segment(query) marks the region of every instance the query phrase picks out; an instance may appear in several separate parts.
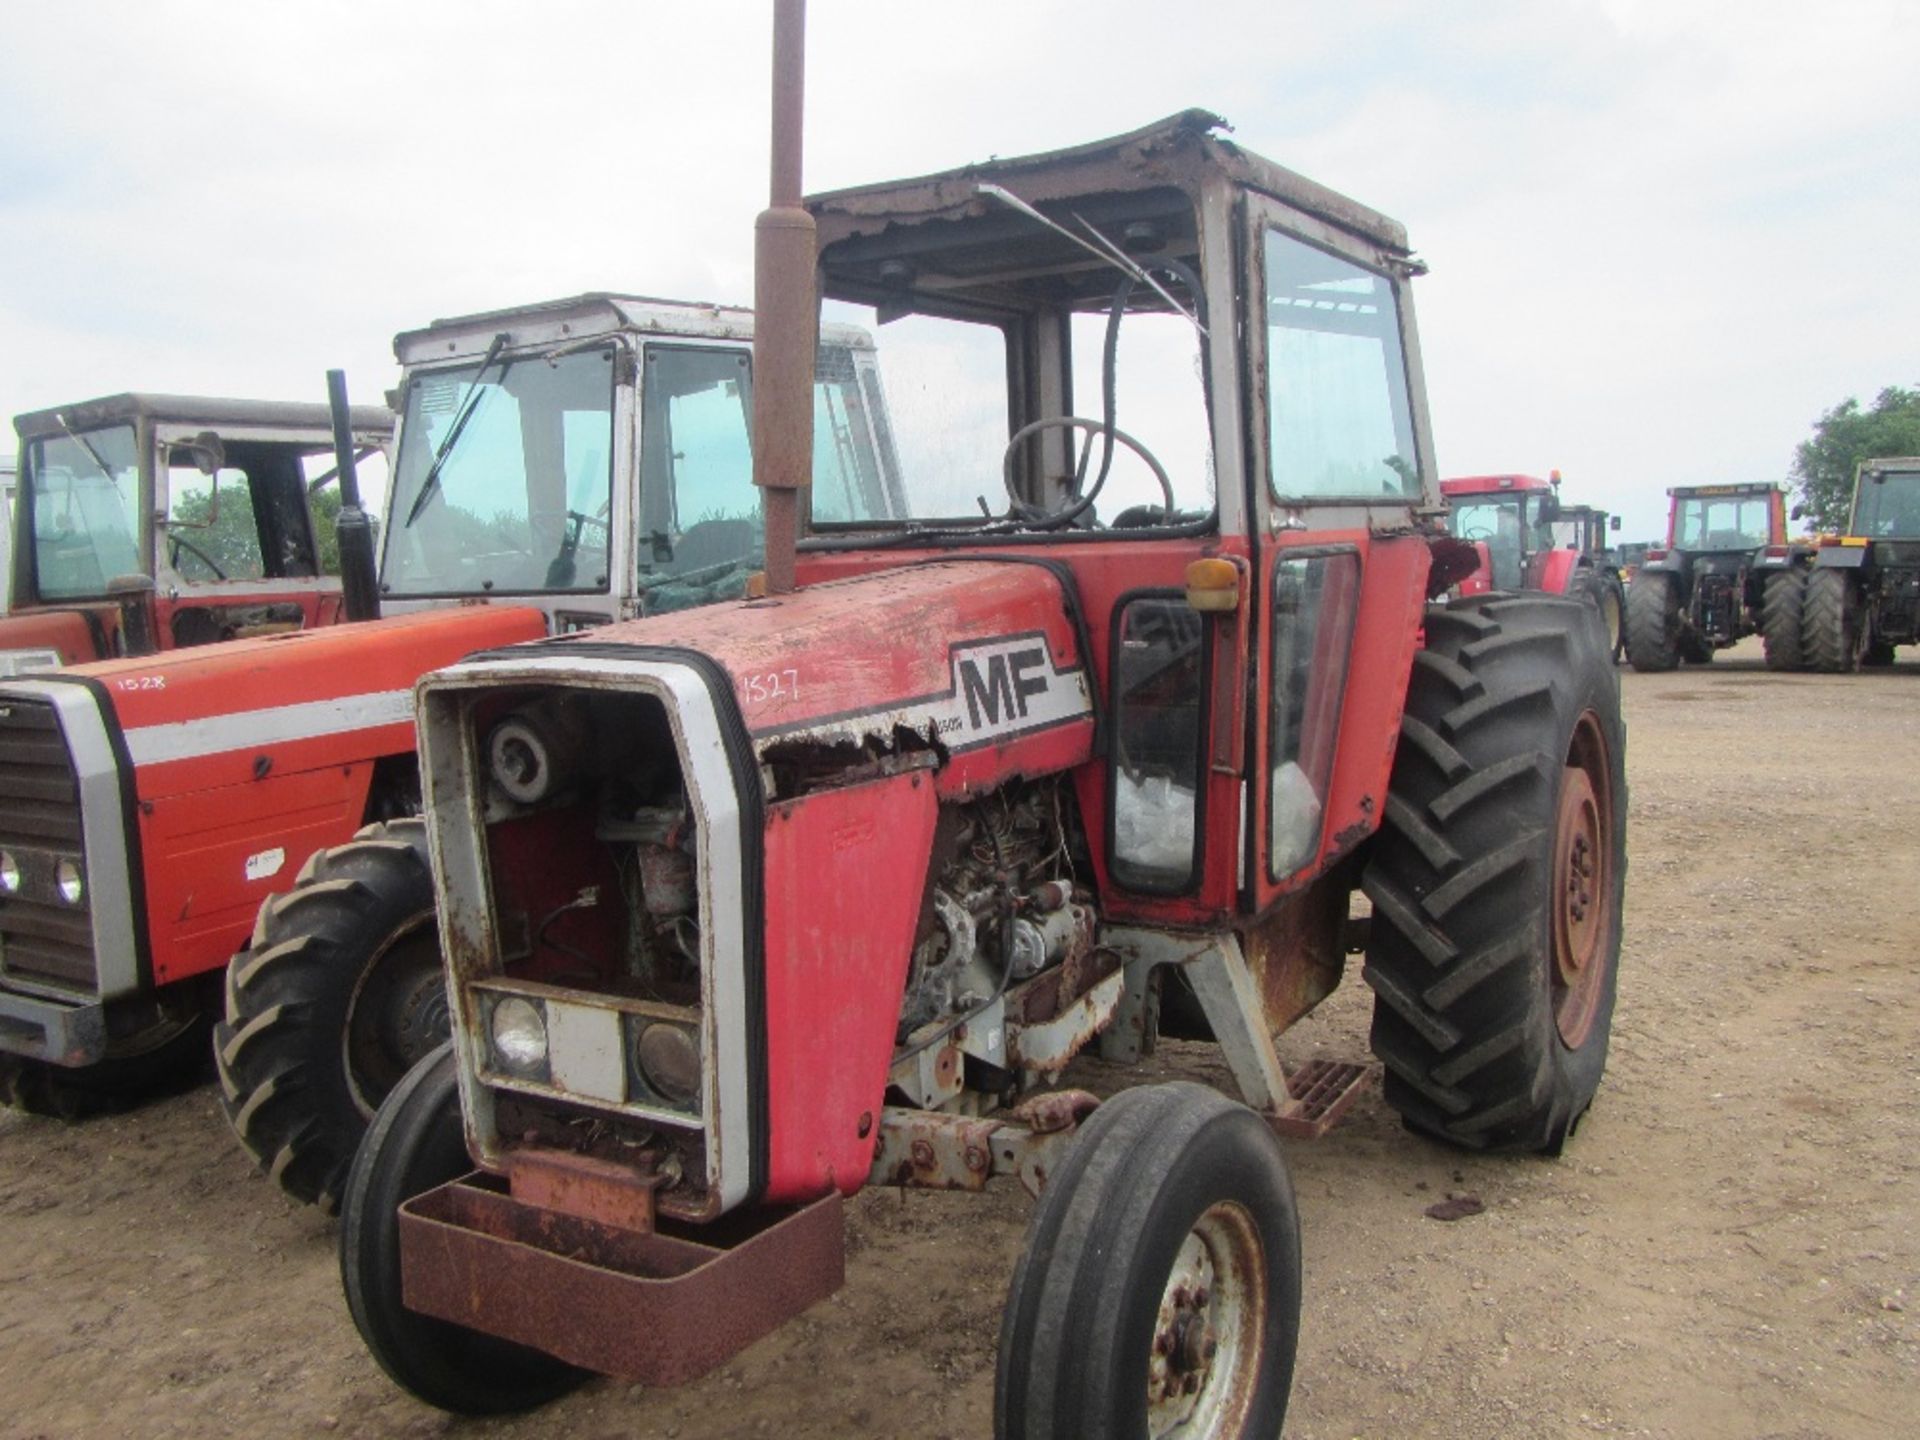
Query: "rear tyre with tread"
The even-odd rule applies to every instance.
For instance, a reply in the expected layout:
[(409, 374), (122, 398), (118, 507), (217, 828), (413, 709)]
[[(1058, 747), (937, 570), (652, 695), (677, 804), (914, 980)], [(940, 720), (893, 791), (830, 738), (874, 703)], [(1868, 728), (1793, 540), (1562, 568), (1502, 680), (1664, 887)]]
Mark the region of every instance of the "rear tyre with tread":
[(1660, 672), (1676, 669), (1680, 659), (1680, 618), (1675, 578), (1668, 573), (1642, 571), (1636, 574), (1626, 596), (1626, 641), (1628, 658), (1635, 671)]
[(1805, 569), (1796, 567), (1769, 574), (1764, 581), (1760, 622), (1766, 665), (1771, 670), (1792, 671), (1804, 668), (1802, 620), (1807, 574)]
[(292, 1198), (334, 1211), (357, 1146), (377, 1106), (400, 1077), (450, 1033), (423, 821), (404, 819), (364, 827), (351, 842), (314, 853), (293, 889), (263, 904), (250, 943), (227, 968), (226, 1014), (213, 1039), (223, 1107), (236, 1136), (262, 1169)]
[(1617, 672), (1606, 662), (1604, 635), (1589, 609), (1544, 597), (1512, 597), (1428, 610), (1425, 649), (1416, 656), (1385, 814), (1361, 885), (1374, 906), (1363, 978), (1375, 990), (1372, 1048), (1386, 1066), (1385, 1097), (1416, 1130), (1466, 1147), (1556, 1153), (1589, 1106), (1604, 1071), (1616, 986), (1625, 863), (1625, 745)]
[(1301, 1300), (1301, 1267), (1297, 1211), (1281, 1148), (1270, 1126), (1250, 1109), (1205, 1086), (1181, 1081), (1123, 1091), (1097, 1109), (1050, 1180), (1032, 1218), (1003, 1316), (996, 1373), (994, 1433), (998, 1440), (1129, 1440), (1173, 1434), (1218, 1440), (1279, 1435), (1291, 1386)]
[(350, 1171), (341, 1211), (340, 1262), (344, 1290), (352, 1318), (368, 1348), (390, 1378), (426, 1403), (455, 1413), (477, 1415), (513, 1413), (542, 1405), (582, 1383), (586, 1373), (543, 1353), (408, 1310), (402, 1302), (397, 1213), (402, 1203), (472, 1170), (464, 1139), (452, 1046), (447, 1043), (410, 1070), (383, 1102)]
[(1617, 664), (1623, 654), (1626, 642), (1625, 603), (1624, 593), (1616, 575), (1590, 566), (1576, 570), (1569, 583), (1566, 593), (1569, 599), (1580, 599), (1594, 606), (1600, 617), (1607, 636), (1610, 661)]
[(1826, 673), (1848, 673), (1855, 669), (1860, 657), (1861, 643), (1858, 589), (1848, 571), (1836, 568), (1814, 568), (1807, 577), (1803, 606), (1803, 653), (1810, 668)]

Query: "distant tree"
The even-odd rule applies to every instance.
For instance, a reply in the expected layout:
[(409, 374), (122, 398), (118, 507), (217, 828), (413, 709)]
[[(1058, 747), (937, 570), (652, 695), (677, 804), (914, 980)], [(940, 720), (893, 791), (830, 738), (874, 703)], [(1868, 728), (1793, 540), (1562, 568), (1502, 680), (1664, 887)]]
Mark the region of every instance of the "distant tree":
[(258, 530), (249, 491), (244, 481), (236, 483), (229, 479), (214, 489), (187, 493), (175, 504), (167, 534), (170, 563), (189, 581), (204, 582), (220, 579), (260, 579), (262, 571)]
[(1820, 531), (1844, 530), (1848, 519), (1857, 464), (1870, 458), (1920, 455), (1920, 390), (1891, 386), (1882, 390), (1869, 410), (1851, 397), (1826, 412), (1815, 423), (1812, 436), (1798, 446), (1791, 474), (1809, 515)]

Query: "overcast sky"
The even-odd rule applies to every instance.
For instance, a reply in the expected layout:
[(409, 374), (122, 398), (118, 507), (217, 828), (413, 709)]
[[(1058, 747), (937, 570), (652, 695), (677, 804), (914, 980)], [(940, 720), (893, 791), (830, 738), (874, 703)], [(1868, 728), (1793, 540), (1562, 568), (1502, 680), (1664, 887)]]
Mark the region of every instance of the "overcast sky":
[[(1622, 510), (1630, 539), (1660, 528), (1668, 484), (1785, 478), (1795, 445), (1829, 404), (1920, 380), (1920, 6), (1909, 0), (1428, 0), (940, 3), (816, 0), (810, 5), (807, 186), (824, 189), (1085, 141), (1197, 104), (1228, 116), (1239, 142), (1402, 220), (1433, 273), (1415, 286), (1441, 472), (1561, 469), (1569, 496)], [(5, 1), (0, 23), (0, 411), (7, 415), (129, 388), (322, 400), (324, 369), (344, 366), (355, 398), (372, 401), (395, 380), (391, 335), (434, 318), (601, 288), (736, 302), (750, 298), (751, 223), (765, 196), (769, 23), (764, 3), (570, 0), (334, 0), (330, 3)]]

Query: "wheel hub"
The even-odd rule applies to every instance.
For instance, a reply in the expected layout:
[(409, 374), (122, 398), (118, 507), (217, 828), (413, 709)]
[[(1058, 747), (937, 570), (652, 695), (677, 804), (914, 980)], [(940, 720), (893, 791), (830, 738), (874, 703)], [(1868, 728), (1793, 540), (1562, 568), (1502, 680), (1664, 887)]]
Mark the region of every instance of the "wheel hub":
[(1177, 1252), (1157, 1313), (1147, 1374), (1148, 1432), (1152, 1440), (1173, 1435), (1222, 1436), (1239, 1434), (1253, 1390), (1266, 1302), (1260, 1242), (1250, 1216), (1237, 1204), (1225, 1201), (1204, 1212)]
[(430, 922), (413, 927), (371, 959), (350, 1004), (345, 1036), (347, 1074), (358, 1106), (369, 1118), (390, 1089), (411, 1067), (451, 1035), (451, 1013), (441, 968), (436, 935)]
[(1604, 992), (1613, 924), (1611, 866), (1613, 816), (1603, 798), (1606, 754), (1596, 718), (1589, 712), (1580, 720), (1562, 777), (1557, 812), (1553, 867), (1552, 930), (1552, 985), (1556, 1027), (1564, 1044), (1577, 1049), (1591, 1033)]

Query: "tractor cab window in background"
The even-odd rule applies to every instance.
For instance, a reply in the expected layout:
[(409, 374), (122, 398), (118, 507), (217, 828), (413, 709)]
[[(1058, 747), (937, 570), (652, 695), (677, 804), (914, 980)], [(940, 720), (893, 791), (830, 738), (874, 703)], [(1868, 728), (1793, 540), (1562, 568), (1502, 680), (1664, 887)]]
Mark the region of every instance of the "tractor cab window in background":
[(1520, 589), (1525, 556), (1530, 550), (1541, 548), (1542, 537), (1549, 546), (1553, 536), (1536, 523), (1534, 537), (1529, 544), (1523, 535), (1526, 496), (1515, 492), (1455, 498), (1451, 503), (1451, 524), (1454, 535), (1469, 542), (1486, 542), (1492, 566), (1492, 585), (1499, 589)]
[[(341, 500), (335, 457), (331, 449), (304, 454), (301, 461), (322, 575), (337, 576), (340, 572), (337, 529)], [(371, 446), (355, 451), (355, 473), (362, 507), (374, 524), (375, 548), (377, 553), (389, 483), (388, 452), (383, 447)]]
[(1685, 550), (1734, 550), (1760, 548), (1770, 543), (1769, 498), (1766, 494), (1685, 497), (1681, 501), (1676, 522), (1674, 544)]
[(1268, 230), (1265, 248), (1271, 484), (1282, 498), (1417, 498), (1421, 492), (1396, 291), (1387, 279), (1276, 230)]
[(407, 386), (392, 508), (384, 527), (383, 590), (396, 596), (606, 590), (613, 442), (614, 350), (608, 346), (562, 354), (502, 355), (487, 363), (414, 376)]
[(313, 577), (320, 573), (309, 512), (305, 463), (310, 447), (280, 442), (226, 441), (209, 431), (190, 438), (163, 440), (166, 463), (166, 512), (163, 527), (165, 563), (177, 579), (188, 584)]
[(1920, 538), (1920, 471), (1868, 471), (1860, 483), (1852, 534), (1874, 538)]
[(80, 434), (36, 440), (28, 449), (22, 482), (31, 512), (31, 530), (38, 595), (43, 601), (104, 596), (112, 578), (146, 571), (140, 548), (139, 466), (132, 426), (118, 426)]

